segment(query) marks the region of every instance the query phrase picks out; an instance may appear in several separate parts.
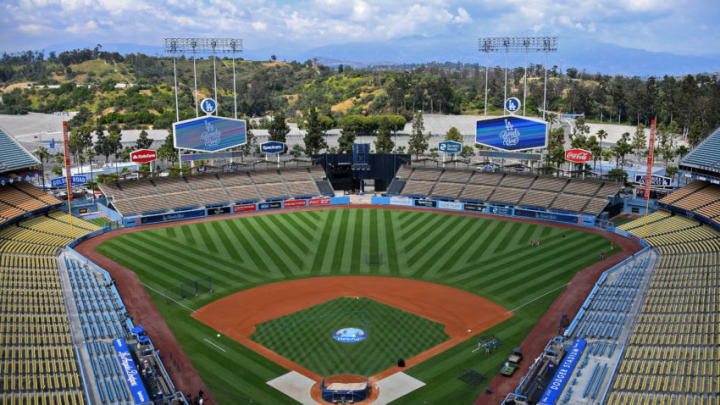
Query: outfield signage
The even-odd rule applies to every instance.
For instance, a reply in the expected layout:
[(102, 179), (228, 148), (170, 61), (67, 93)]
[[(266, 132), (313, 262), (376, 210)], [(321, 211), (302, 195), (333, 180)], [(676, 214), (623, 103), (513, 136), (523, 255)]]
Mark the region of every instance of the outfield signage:
[[(51, 187), (67, 187), (67, 177), (59, 177), (57, 178), (51, 179)], [(73, 175), (71, 179), (72, 185), (79, 185), (87, 183), (87, 177), (83, 175)]]
[[(566, 214), (550, 213), (542, 211), (536, 211), (532, 210), (520, 209), (516, 208), (514, 211), (514, 215), (517, 216), (535, 218), (544, 220), (555, 221), (574, 224), (582, 224), (585, 222), (583, 217), (579, 216)], [(592, 221), (594, 224), (594, 217), (592, 217)]]
[(259, 203), (258, 205), (258, 209), (261, 210), (278, 209), (282, 207), (282, 202), (280, 201), (273, 201), (271, 202)]
[(413, 206), (413, 200), (409, 198), (405, 197), (390, 197), (390, 205), (405, 206)]
[(547, 123), (541, 120), (512, 116), (501, 117), (478, 120), (476, 126), (476, 143), (491, 147), (497, 149), (511, 151), (517, 151), (529, 149), (545, 148), (547, 144)]
[(437, 205), (437, 201), (433, 200), (421, 199), (419, 199), (414, 201), (414, 205), (420, 207), (435, 208)]
[(143, 404), (149, 402), (150, 399), (146, 391), (127, 345), (123, 338), (113, 339), (113, 344), (126, 379), (134, 400), (135, 404)]
[[(652, 174), (650, 184), (653, 186), (660, 186), (667, 187), (671, 186), (671, 178)], [(644, 184), (646, 183), (646, 175), (642, 174), (635, 174), (635, 183)]]
[(154, 150), (145, 149), (141, 149), (136, 151), (131, 152), (130, 157), (132, 162), (139, 163), (148, 163), (153, 161), (157, 159), (157, 152)]
[(307, 206), (307, 200), (302, 199), (304, 200), (293, 200), (285, 201), (283, 205), (287, 208), (298, 207), (303, 207)]
[(325, 197), (321, 198), (317, 198), (308, 200), (308, 205), (311, 206), (316, 206), (331, 205), (332, 201), (332, 199), (328, 197)]
[(281, 142), (271, 141), (260, 144), (260, 149), (262, 153), (282, 153), (285, 149), (285, 144)]
[(460, 142), (452, 141), (445, 141), (439, 143), (439, 150), (440, 152), (449, 153), (460, 153), (462, 149), (462, 145)]
[(463, 204), (458, 202), (442, 201), (438, 201), (437, 203), (437, 207), (441, 209), (454, 210), (463, 210)]
[(563, 360), (560, 364), (554, 376), (537, 405), (553, 405), (555, 404), (568, 380), (570, 380), (572, 372), (579, 361), (586, 344), (586, 340), (582, 339), (576, 339), (570, 349), (566, 354)]
[(231, 207), (215, 207), (211, 208), (207, 208), (207, 215), (209, 216), (214, 215), (225, 214), (229, 214), (231, 211)]
[(509, 207), (493, 206), (487, 206), (486, 211), (491, 214), (510, 216), (513, 215), (513, 209)]
[(175, 148), (205, 152), (213, 152), (220, 151), (245, 144), (247, 142), (246, 129), (246, 121), (228, 118), (212, 116), (206, 116), (173, 123), (174, 144)]
[(245, 212), (256, 211), (257, 207), (256, 208), (256, 204), (252, 203), (253, 204), (242, 204), (233, 206), (233, 213)]
[(573, 149), (565, 150), (565, 160), (572, 162), (579, 163), (585, 163), (591, 161), (591, 153), (590, 151), (578, 148)]
[(477, 203), (473, 203), (465, 202), (463, 205), (464, 210), (470, 211), (483, 212), (484, 212), (485, 208), (484, 204)]
[(142, 217), (138, 218), (140, 224), (156, 223), (159, 222), (171, 221), (189, 218), (201, 217), (205, 216), (206, 212), (205, 209), (200, 209), (201, 210), (186, 211), (168, 214), (162, 214)]

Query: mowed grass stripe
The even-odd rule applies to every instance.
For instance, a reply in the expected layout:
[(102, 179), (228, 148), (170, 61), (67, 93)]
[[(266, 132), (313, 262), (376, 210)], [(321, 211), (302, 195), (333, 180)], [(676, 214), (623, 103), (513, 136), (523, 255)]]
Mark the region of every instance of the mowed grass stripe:
[(170, 226), (165, 228), (164, 227), (166, 235), (171, 238), (175, 238), (176, 236), (176, 227)]
[(436, 274), (442, 274), (444, 269), (451, 269), (463, 254), (468, 251), (471, 245), (482, 239), (483, 232), (487, 229), (487, 221), (481, 220), (475, 220), (470, 223), (467, 229), (463, 231), (463, 238), (459, 240), (455, 238), (448, 238), (448, 242), (456, 247), (446, 256), (445, 260), (436, 262), (435, 267), (425, 274), (429, 276)]
[[(221, 282), (228, 283), (238, 282), (237, 278), (242, 278), (244, 282), (253, 280), (235, 268), (229, 266), (225, 268), (216, 265), (221, 263), (220, 261), (213, 263), (208, 263), (199, 258), (195, 255), (180, 251), (168, 253), (168, 247), (163, 242), (149, 237), (140, 233), (131, 233), (137, 237), (125, 239), (125, 244), (132, 248), (136, 252), (135, 257), (142, 255), (143, 260), (157, 264), (161, 263), (172, 264), (172, 269), (173, 273), (181, 272), (186, 275), (192, 272), (199, 272), (206, 276), (211, 276)], [(189, 281), (197, 278), (192, 278), (188, 276)], [(194, 265), (189, 269), (189, 265)]]
[(188, 225), (183, 225), (178, 228), (182, 231), (186, 243), (190, 245), (196, 245), (196, 242), (194, 237), (190, 226)]
[[(201, 236), (200, 240), (210, 251), (216, 253), (220, 253), (212, 237), (208, 231), (207, 227), (209, 226), (207, 222), (201, 222), (197, 224), (196, 228), (199, 232)], [(218, 235), (215, 233), (213, 233), (213, 236)]]
[(417, 230), (412, 233), (412, 238), (407, 237), (402, 240), (409, 240), (404, 247), (405, 252), (408, 254), (422, 242), (427, 237), (428, 233), (433, 232), (443, 221), (447, 219), (446, 216), (442, 215), (433, 214), (424, 221), (421, 221), (418, 225)]
[[(413, 211), (412, 212), (408, 211), (403, 211), (399, 216), (399, 230), (404, 230), (421, 219), (424, 213), (423, 212)], [(404, 238), (406, 234), (403, 234)], [(409, 215), (402, 215), (407, 214)]]
[(239, 226), (241, 219), (237, 219), (235, 220), (225, 221), (232, 234), (236, 239), (238, 243), (238, 247), (242, 249), (250, 259), (257, 269), (262, 273), (274, 273), (260, 256), (257, 249), (252, 247), (251, 243), (245, 235), (245, 231), (240, 229)]
[(284, 262), (289, 263), (288, 268), (295, 273), (301, 272), (304, 266), (304, 260), (300, 257), (305, 257), (304, 252), (299, 251), (297, 247), (287, 243), (286, 235), (281, 231), (278, 233), (276, 228), (268, 218), (272, 216), (257, 216), (257, 221), (259, 226), (262, 226), (269, 235), (271, 240), (277, 241), (276, 245), (285, 247), (282, 249), (277, 249), (276, 252), (287, 260)]
[(362, 251), (364, 224), (364, 219), (365, 209), (355, 210), (355, 224), (353, 236), (352, 252), (351, 273), (358, 273), (360, 269), (362, 257)]
[(309, 250), (307, 246), (303, 241), (298, 233), (295, 229), (290, 229), (287, 221), (283, 218), (278, 218), (278, 215), (268, 215), (270, 216), (265, 216), (279, 232), (290, 240), (296, 249), (296, 253), (297, 252), (303, 255), (307, 254)]
[[(379, 252), (380, 237), (380, 233), (378, 227), (378, 209), (370, 209), (369, 212), (369, 230), (368, 234), (369, 240), (369, 249), (371, 258), (379, 260), (380, 250)], [(368, 266), (368, 271), (370, 271), (370, 266)]]
[[(288, 227), (293, 229), (295, 233), (299, 234), (299, 237), (306, 241), (310, 244), (315, 238), (315, 233), (309, 230), (304, 226), (300, 224), (295, 215), (283, 214), (277, 217), (279, 222), (285, 221), (290, 226)], [(323, 220), (327, 218), (327, 215), (324, 215), (322, 219)], [(307, 244), (305, 249), (308, 249)]]
[(501, 233), (504, 228), (505, 222), (499, 221), (491, 221), (486, 232), (482, 233), (487, 237), (479, 239), (480, 242), (473, 250), (469, 251), (472, 254), (466, 255), (465, 262), (466, 264), (471, 262), (482, 256), (483, 253), (489, 246), (492, 243), (491, 236), (497, 238), (496, 232)]
[(233, 259), (243, 263), (244, 261), (242, 257), (239, 253), (237, 246), (233, 244), (228, 235), (226, 231), (226, 227), (224, 221), (213, 221), (211, 223), (213, 229), (220, 239), (224, 248), (228, 255), (232, 257)]
[[(430, 215), (419, 215), (415, 218), (414, 223), (404, 230), (402, 236), (401, 240), (408, 240), (413, 237), (420, 233), (423, 228), (427, 227), (428, 223), (437, 220), (437, 218), (434, 214), (424, 213)], [(418, 214), (423, 214), (423, 212), (418, 212)]]
[(301, 211), (292, 215), (298, 218), (300, 222), (301, 222), (308, 228), (312, 231), (316, 231), (318, 228), (318, 224), (322, 218), (318, 216), (310, 216), (311, 211)]
[(526, 224), (518, 222), (514, 222), (510, 223), (506, 223), (506, 230), (502, 238), (495, 246), (493, 250), (494, 254), (495, 253), (501, 252), (507, 249), (512, 239), (517, 236), (517, 234)]
[(390, 276), (399, 274), (398, 253), (394, 233), (394, 228), (393, 211), (387, 210), (383, 210), (384, 222), (384, 227), (386, 234), (387, 263)]
[[(445, 240), (449, 232), (458, 227), (460, 223), (461, 223), (467, 220), (461, 216), (454, 216), (451, 218), (447, 218), (447, 222), (436, 228), (426, 235), (427, 238), (425, 243), (419, 246), (417, 250), (408, 260), (408, 265), (415, 266), (423, 257), (427, 256), (431, 260), (435, 258), (436, 248), (440, 245), (442, 240)], [(415, 273), (417, 277), (422, 277), (427, 268), (420, 267), (416, 273)]]
[(331, 210), (325, 217), (325, 221), (319, 243), (315, 252), (310, 270), (311, 273), (315, 274), (321, 272), (323, 269), (323, 264), (327, 257), (327, 251), (335, 221), (335, 218), (337, 211)]
[(331, 252), (333, 253), (331, 263), (332, 269), (339, 270), (343, 267), (343, 260), (345, 256), (344, 252), (346, 252), (345, 247), (348, 229), (348, 224), (350, 212), (344, 209), (340, 215), (339, 213), (340, 219), (339, 224), (334, 237), (335, 245), (335, 249)]
[(276, 244), (271, 242), (277, 241), (277, 239), (273, 239), (271, 235), (266, 235), (259, 229), (259, 225), (257, 219), (262, 217), (254, 217), (246, 218), (245, 222), (248, 230), (253, 237), (253, 238), (260, 246), (264, 253), (270, 260), (274, 264), (274, 268), (280, 272), (286, 277), (292, 276), (293, 272), (289, 269), (289, 265), (282, 260), (277, 253)]

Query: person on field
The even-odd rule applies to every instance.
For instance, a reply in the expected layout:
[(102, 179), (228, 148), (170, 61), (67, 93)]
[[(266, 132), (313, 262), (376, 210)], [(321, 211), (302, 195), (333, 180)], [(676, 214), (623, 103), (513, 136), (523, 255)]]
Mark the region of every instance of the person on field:
[(486, 354), (490, 355), (490, 344), (489, 342), (485, 344), (485, 348)]

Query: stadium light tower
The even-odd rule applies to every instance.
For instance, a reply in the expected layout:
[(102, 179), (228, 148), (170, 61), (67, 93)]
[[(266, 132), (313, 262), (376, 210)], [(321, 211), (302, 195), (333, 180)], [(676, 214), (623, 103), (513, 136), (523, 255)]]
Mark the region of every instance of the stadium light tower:
[(242, 39), (230, 38), (163, 38), (165, 53), (173, 55), (173, 60), (175, 83), (176, 109), (176, 114), (179, 122), (179, 108), (177, 104), (177, 92), (176, 55), (190, 53), (193, 57), (195, 92), (195, 100), (196, 116), (198, 116), (197, 76), (195, 59), (195, 55), (199, 53), (209, 53), (213, 56), (214, 95), (217, 106), (215, 113), (217, 115), (220, 108), (220, 104), (217, 98), (216, 61), (216, 54), (221, 53), (232, 54), (233, 80), (234, 118), (237, 119), (237, 105), (236, 82), (235, 59), (235, 55), (242, 52)]
[[(525, 115), (525, 111), (527, 84), (527, 55), (531, 52), (544, 53), (546, 57), (546, 61), (545, 65), (547, 65), (547, 55), (548, 53), (557, 51), (557, 37), (553, 36), (541, 36), (537, 37), (485, 37), (479, 39), (479, 51), (486, 55), (485, 104), (485, 116), (487, 116), (487, 105), (488, 93), (487, 86), (488, 80), (489, 54), (494, 53), (505, 52), (505, 68), (504, 99), (507, 99), (507, 83), (508, 55), (511, 53), (525, 53), (524, 81), (523, 102), (523, 115)], [(544, 66), (545, 74), (545, 79), (543, 105), (543, 119), (545, 118), (547, 70), (547, 66)]]

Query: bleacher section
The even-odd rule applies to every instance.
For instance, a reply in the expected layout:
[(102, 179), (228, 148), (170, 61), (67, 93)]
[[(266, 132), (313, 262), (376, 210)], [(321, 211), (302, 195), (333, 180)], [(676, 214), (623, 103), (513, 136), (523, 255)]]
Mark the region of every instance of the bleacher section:
[(720, 186), (702, 181), (694, 181), (659, 200), (661, 206), (668, 205), (670, 209), (678, 208), (679, 209), (701, 215), (714, 224), (720, 224)]
[[(645, 239), (662, 254), (653, 274), (638, 317), (621, 362), (613, 379), (607, 404), (718, 404), (720, 388), (720, 295), (720, 233), (693, 220), (659, 211), (649, 216)], [(620, 227), (641, 237), (643, 233), (643, 220), (639, 219)], [(681, 198), (670, 195), (668, 200), (678, 201), (690, 194), (681, 189)]]
[(621, 183), (573, 179), (506, 173), (451, 169), (425, 168), (414, 168), (404, 165), (398, 171), (388, 190), (388, 195), (402, 195), (421, 198), (427, 197), (462, 201), (518, 205), (526, 207), (598, 215), (604, 210), (608, 203), (608, 198), (616, 195), (621, 189)]
[(301, 167), (297, 168), (278, 170), (274, 169), (246, 171), (230, 173), (216, 173), (179, 177), (157, 177), (150, 180), (132, 180), (100, 185), (101, 190), (111, 201), (116, 210), (125, 216), (168, 211), (180, 211), (198, 207), (222, 205), (292, 198), (309, 198), (324, 195), (333, 195), (334, 191), (328, 180), (324, 179), (323, 169)]
[(0, 173), (17, 169), (22, 169), (40, 164), (40, 161), (25, 149), (9, 135), (0, 130)]
[(0, 224), (4, 223), (13, 218), (35, 210), (58, 204), (61, 202), (53, 197), (43, 192), (29, 183), (23, 181), (13, 184), (0, 186)]
[[(61, 214), (51, 213), (52, 217), (37, 217), (0, 230), (0, 404), (85, 404), (77, 360), (70, 336), (67, 316), (55, 254), (71, 237), (68, 224), (62, 221), (65, 217)], [(74, 218), (75, 238), (88, 233), (96, 225)]]

